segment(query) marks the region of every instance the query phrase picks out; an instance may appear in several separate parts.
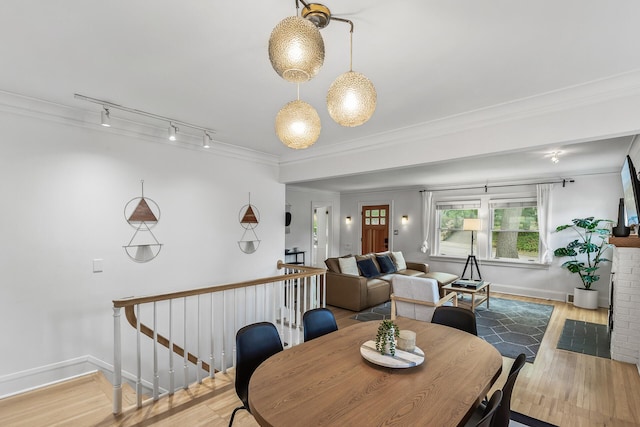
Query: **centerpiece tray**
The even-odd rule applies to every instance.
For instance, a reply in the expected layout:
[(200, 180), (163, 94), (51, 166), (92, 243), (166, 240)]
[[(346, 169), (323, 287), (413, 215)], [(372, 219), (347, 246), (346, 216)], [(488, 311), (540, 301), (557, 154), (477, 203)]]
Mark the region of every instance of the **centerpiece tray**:
[(375, 341), (369, 340), (361, 345), (360, 352), (363, 358), (372, 363), (382, 366), (392, 368), (408, 368), (418, 366), (424, 362), (424, 353), (420, 348), (415, 347), (413, 352), (404, 351), (396, 348), (395, 356), (389, 355), (383, 355), (378, 351), (376, 349)]

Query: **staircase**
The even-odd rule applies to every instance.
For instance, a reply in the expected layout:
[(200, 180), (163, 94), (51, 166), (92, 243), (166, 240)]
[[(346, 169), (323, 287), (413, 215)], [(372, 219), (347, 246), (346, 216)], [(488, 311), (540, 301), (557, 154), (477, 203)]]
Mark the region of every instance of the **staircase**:
[[(234, 369), (229, 369), (226, 374), (217, 373), (214, 379), (205, 378), (201, 384), (192, 384), (189, 389), (176, 391), (174, 395), (164, 397), (155, 402), (151, 400), (140, 409), (136, 409), (136, 399), (135, 390), (127, 384), (123, 384), (123, 413), (117, 416), (112, 414), (113, 402), (113, 386), (103, 374), (99, 372), (88, 374), (71, 380), (0, 400), (0, 424), (4, 427), (76, 426), (80, 427), (141, 426), (227, 426), (232, 410), (241, 404), (235, 393), (234, 382)], [(239, 411), (234, 422), (234, 426), (254, 427), (258, 425), (252, 416), (245, 411)]]

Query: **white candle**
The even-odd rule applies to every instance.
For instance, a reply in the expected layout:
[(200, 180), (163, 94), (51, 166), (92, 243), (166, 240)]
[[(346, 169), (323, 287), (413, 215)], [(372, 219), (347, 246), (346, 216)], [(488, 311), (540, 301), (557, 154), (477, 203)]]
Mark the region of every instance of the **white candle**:
[(406, 330), (401, 330), (397, 342), (397, 347), (401, 350), (409, 352), (413, 352), (415, 348), (416, 337), (416, 333), (414, 331)]

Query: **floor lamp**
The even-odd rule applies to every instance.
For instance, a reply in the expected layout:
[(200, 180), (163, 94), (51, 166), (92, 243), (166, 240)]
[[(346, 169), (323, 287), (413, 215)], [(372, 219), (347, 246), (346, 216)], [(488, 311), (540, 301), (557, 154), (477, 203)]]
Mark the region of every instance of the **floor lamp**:
[(471, 253), (468, 257), (462, 274), (462, 279), (466, 281), (465, 276), (467, 268), (470, 268), (470, 280), (474, 280), (473, 277), (473, 270), (474, 266), (475, 266), (479, 279), (477, 280), (482, 280), (481, 274), (478, 265), (476, 257), (473, 253), (474, 239), (474, 232), (481, 229), (481, 219), (463, 219), (463, 231), (471, 231)]

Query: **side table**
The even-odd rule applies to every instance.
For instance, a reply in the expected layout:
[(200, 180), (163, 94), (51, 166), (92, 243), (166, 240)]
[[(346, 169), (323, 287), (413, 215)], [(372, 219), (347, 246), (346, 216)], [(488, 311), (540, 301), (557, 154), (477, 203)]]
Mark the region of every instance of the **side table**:
[[(444, 290), (445, 296), (450, 293), (454, 292), (458, 293), (467, 294), (471, 297), (470, 309), (474, 312), (476, 307), (485, 302), (488, 310), (489, 309), (490, 299), (490, 282), (485, 281), (484, 283), (475, 288), (456, 286), (452, 283), (444, 286), (441, 288)], [(462, 301), (463, 306), (467, 304)], [(461, 303), (459, 299), (459, 305)]]

